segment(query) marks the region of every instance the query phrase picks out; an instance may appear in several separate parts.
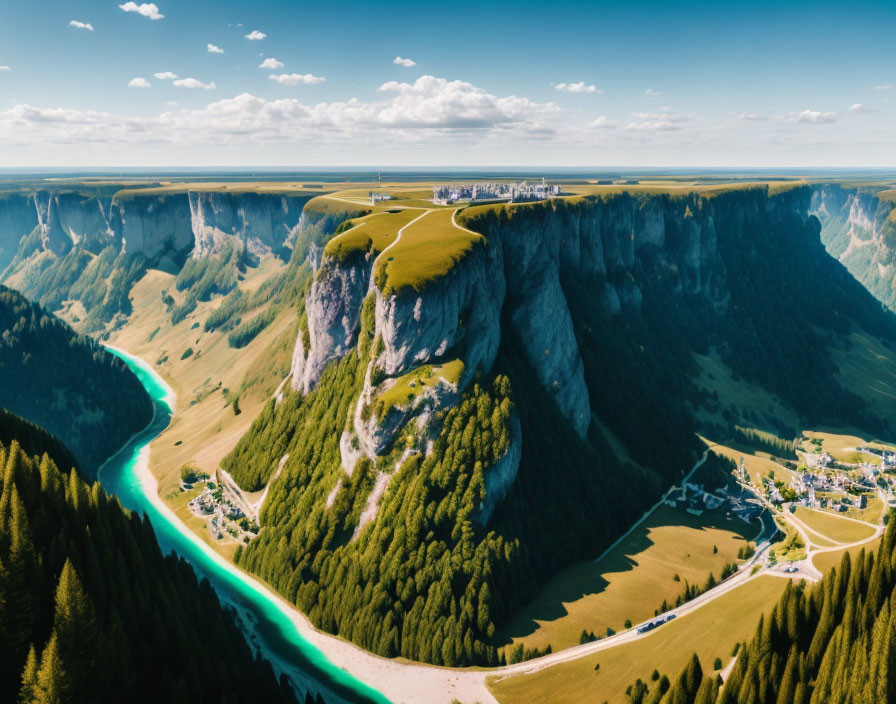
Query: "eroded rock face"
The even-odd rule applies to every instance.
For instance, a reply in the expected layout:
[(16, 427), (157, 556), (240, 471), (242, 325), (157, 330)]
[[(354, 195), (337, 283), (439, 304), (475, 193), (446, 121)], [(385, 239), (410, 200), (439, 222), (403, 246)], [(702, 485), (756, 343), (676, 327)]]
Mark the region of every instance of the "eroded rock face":
[(376, 290), (376, 332), (383, 342), (383, 350), (376, 363), (388, 376), (398, 376), (420, 365), (439, 360), (452, 350), (451, 358), (461, 358), (465, 365), (465, 373), (460, 385), (464, 388), (477, 369), (491, 369), (500, 343), (500, 315), (506, 289), (501, 249), (481, 245), (475, 247), (463, 260), (444, 275), (433, 281), (421, 293), (409, 288), (387, 296)]
[[(593, 294), (593, 300), (611, 316), (640, 309), (644, 294), (637, 282), (647, 276), (661, 276), (672, 291), (723, 313), (730, 299), (725, 265), (718, 249), (721, 231), (728, 245), (740, 248), (763, 222), (796, 214), (806, 223), (809, 194), (807, 188), (770, 197), (763, 188), (710, 197), (620, 194), (609, 197), (545, 203), (470, 212), (465, 225), (485, 238), (443, 275), (431, 280), (420, 291), (409, 288), (386, 294), (375, 285), (371, 260), (360, 258), (340, 265), (324, 256), (307, 302), (311, 353), (299, 340), (294, 363), (294, 381), (305, 392), (315, 384), (327, 363), (355, 349), (362, 300), (369, 290), (376, 296), (373, 354), (367, 362), (366, 382), (341, 445), (343, 465), (348, 471), (361, 455), (377, 463), (400, 437), (423, 454), (440, 429), (433, 419), (453, 405), (478, 373), (490, 373), (502, 340), (508, 334), (569, 425), (584, 438), (592, 418), (590, 394), (601, 390), (586, 385), (569, 296)], [(425, 364), (435, 364), (457, 358), (465, 365), (455, 393), (404, 406), (373, 413), (384, 384)], [(486, 472), (486, 497), (478, 518), (485, 524), (514, 481), (524, 443), (516, 416), (512, 416), (512, 439), (506, 456)]]
[(891, 200), (879, 197), (876, 193), (856, 188), (847, 188), (837, 185), (821, 185), (813, 189), (810, 212), (817, 217), (821, 225), (821, 238), (829, 253), (839, 259), (855, 278), (863, 284), (870, 292), (891, 309), (896, 310), (896, 220), (893, 215), (895, 205)]
[(308, 350), (304, 349), (302, 334), (297, 341), (291, 374), (293, 388), (307, 393), (315, 386), (328, 363), (345, 355), (356, 343), (360, 322), (361, 307), (370, 287), (370, 274), (372, 261), (369, 255), (351, 258), (343, 264), (328, 256), (318, 268), (310, 290), (306, 298), (306, 312), (310, 344)]
[(194, 255), (203, 255), (219, 251), (227, 236), (235, 236), (246, 243), (248, 251), (259, 256), (277, 250), (291, 239), (300, 222), (305, 199), (264, 193), (202, 192), (189, 192), (189, 201), (192, 229), (195, 241)]
[(151, 261), (159, 259), (166, 253), (188, 251), (193, 247), (194, 239), (191, 224), (188, 198), (186, 193), (148, 197), (134, 197), (113, 201), (112, 208), (111, 227), (123, 250), (130, 254), (143, 254)]
[(133, 193), (118, 197), (65, 192), (36, 191), (31, 193), (14, 194), (0, 200), (0, 241), (4, 251), (14, 251), (21, 239), (40, 227), (40, 250), (61, 254), (81, 243), (96, 252), (109, 244), (117, 244), (131, 254), (141, 253), (153, 260), (172, 250), (177, 253), (193, 251), (194, 256), (217, 254), (227, 235), (237, 237), (245, 242), (249, 251), (258, 255), (278, 250), (291, 240), (300, 224), (304, 204), (309, 198), (274, 194), (208, 191), (140, 195)]

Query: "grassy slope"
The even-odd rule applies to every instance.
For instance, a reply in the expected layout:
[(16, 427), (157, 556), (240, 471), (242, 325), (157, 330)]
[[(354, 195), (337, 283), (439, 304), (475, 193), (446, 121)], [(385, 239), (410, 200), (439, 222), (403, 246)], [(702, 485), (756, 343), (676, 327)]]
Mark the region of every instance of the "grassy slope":
[[(700, 517), (662, 505), (626, 539), (598, 562), (589, 561), (576, 564), (563, 571), (545, 585), (537, 597), (508, 624), (503, 634), (515, 644), (522, 641), (525, 648), (552, 646), (553, 652), (578, 644), (583, 629), (602, 636), (608, 627), (621, 631), (627, 618), (636, 624), (653, 616), (664, 600), (672, 603), (684, 591), (685, 582), (703, 585), (711, 572), (718, 578), (724, 565), (736, 561), (737, 551), (756, 534), (756, 528), (739, 520), (729, 520), (717, 512), (708, 512)], [(680, 583), (673, 580), (675, 573), (681, 577)], [(718, 554), (713, 554), (713, 546), (718, 546)]]
[[(822, 450), (832, 456), (834, 460), (849, 463), (853, 463), (869, 461), (876, 465), (880, 462), (880, 457), (866, 453), (858, 453), (856, 448), (860, 446), (866, 446), (884, 450), (896, 451), (896, 447), (880, 442), (866, 440), (859, 436), (818, 431), (807, 431), (803, 434), (809, 438), (818, 438), (822, 440)], [(807, 442), (803, 442), (802, 449), (811, 452), (815, 452), (814, 446)]]
[[(208, 313), (220, 305), (221, 297), (201, 304), (182, 322), (173, 327), (161, 299), (161, 290), (166, 289), (175, 296), (174, 277), (152, 269), (133, 289), (134, 312), (126, 326), (112, 335), (109, 342), (140, 356), (153, 365), (178, 394), (177, 411), (170, 426), (151, 444), (151, 468), (159, 481), (159, 493), (191, 528), (201, 528), (203, 523), (189, 514), (185, 506), (189, 495), (177, 492), (181, 467), (187, 463), (211, 474), (244, 433), (289, 369), (295, 337), (295, 316), (292, 310), (285, 311), (246, 347), (237, 350), (228, 346), (226, 332), (203, 333), (202, 325)], [(249, 278), (240, 285), (248, 290), (283, 268), (277, 259), (269, 258), (257, 269), (249, 269)], [(223, 387), (240, 394), (241, 415), (236, 415), (223, 397)], [(181, 361), (181, 353), (188, 347), (194, 348), (194, 355)], [(244, 389), (244, 381), (255, 381), (251, 387)], [(169, 357), (162, 365), (155, 363), (165, 356)], [(150, 341), (149, 336), (157, 327), (158, 331)], [(199, 534), (206, 538), (207, 532), (200, 529)], [(191, 328), (198, 321), (199, 328)]]
[(765, 457), (756, 456), (748, 451), (742, 451), (732, 447), (717, 444), (713, 446), (713, 451), (739, 464), (741, 458), (743, 458), (750, 480), (751, 485), (757, 488), (762, 487), (757, 478), (757, 473), (764, 477), (773, 471), (775, 478), (789, 483), (797, 474), (783, 466)]
[(304, 196), (318, 196), (322, 194), (322, 188), (308, 188), (300, 183), (272, 182), (195, 182), (165, 183), (155, 186), (123, 188), (115, 194), (119, 200), (141, 196), (164, 195), (193, 191), (227, 193), (247, 193), (274, 194), (299, 197)]
[(831, 355), (838, 368), (837, 380), (847, 388), (851, 389), (865, 399), (875, 413), (890, 418), (896, 416), (896, 353), (884, 347), (881, 343), (863, 332), (857, 331), (851, 335), (852, 348), (848, 350), (833, 350)]
[(384, 211), (375, 213), (353, 220), (353, 227), (330, 240), (324, 250), (326, 254), (342, 261), (353, 254), (372, 250), (377, 254), (392, 243), (401, 228), (423, 213), (418, 209), (408, 208), (397, 212)]
[(709, 668), (717, 656), (727, 663), (734, 644), (752, 635), (761, 614), (770, 612), (788, 581), (780, 577), (760, 576), (698, 609), (652, 632), (647, 637), (530, 674), (489, 681), (489, 688), (501, 704), (582, 704), (625, 701), (624, 690), (638, 678), (647, 680), (655, 668), (672, 678), (679, 673), (694, 651)]
[(715, 392), (720, 400), (719, 408), (711, 411), (701, 407), (697, 414), (701, 421), (716, 424), (729, 425), (722, 414), (728, 405), (732, 405), (730, 399), (736, 399), (739, 415), (763, 419), (762, 424), (772, 428), (782, 425), (795, 429), (799, 427), (799, 418), (792, 410), (783, 404), (781, 400), (758, 385), (750, 383), (734, 374), (731, 370), (721, 359), (717, 351), (713, 350), (707, 355), (694, 354), (700, 370), (694, 380), (697, 385), (711, 394)]
[(378, 264), (377, 281), (382, 275), (384, 282), (380, 289), (386, 293), (409, 287), (419, 291), (428, 282), (445, 274), (478, 243), (485, 239), (480, 235), (454, 226), (452, 222), (453, 209), (433, 210), (405, 229), (401, 239), (387, 254), (386, 260)]
[(402, 406), (423, 391), (425, 387), (435, 387), (442, 378), (450, 384), (457, 384), (465, 366), (462, 361), (458, 359), (439, 365), (423, 365), (396, 379), (394, 384), (380, 394), (377, 399), (385, 407)]

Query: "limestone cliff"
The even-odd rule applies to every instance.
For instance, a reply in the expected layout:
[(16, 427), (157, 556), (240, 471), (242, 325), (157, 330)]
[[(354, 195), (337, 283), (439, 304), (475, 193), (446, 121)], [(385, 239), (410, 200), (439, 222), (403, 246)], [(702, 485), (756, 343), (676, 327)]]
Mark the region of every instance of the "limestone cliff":
[(896, 310), (896, 203), (895, 192), (874, 188), (852, 187), (831, 184), (816, 186), (813, 190), (811, 212), (818, 217), (822, 225), (821, 235), (826, 248), (874, 295), (891, 309)]
[[(269, 192), (208, 190), (134, 189), (114, 193), (85, 186), (82, 191), (48, 190), (9, 193), (0, 198), (0, 271), (3, 279), (22, 287), (25, 293), (53, 308), (72, 293), (91, 286), (89, 264), (95, 256), (106, 250), (130, 272), (156, 266), (175, 273), (187, 257), (201, 258), (219, 254), (236, 238), (252, 256), (281, 252), (292, 243), (302, 218), (302, 208), (311, 195)], [(128, 291), (116, 292), (114, 298), (126, 301)], [(114, 304), (106, 313), (126, 312)]]
[[(809, 227), (809, 191), (803, 188), (770, 196), (765, 188), (756, 191), (685, 196), (620, 194), (515, 206), (474, 207), (461, 214), (461, 223), (485, 236), (485, 241), (423, 287), (386, 291), (377, 282), (371, 253), (340, 260), (324, 254), (306, 301), (308, 331), (297, 340), (292, 373), (293, 387), (305, 393), (315, 386), (327, 364), (356, 349), (365, 295), (374, 297), (373, 342), (364, 387), (341, 445), (347, 471), (362, 454), (375, 461), (386, 453), (397, 438), (424, 451), (437, 429), (430, 421), (453, 404), (478, 373), (490, 373), (503, 338), (510, 335), (521, 342), (520, 347), (539, 384), (581, 439), (587, 437), (592, 413), (592, 394), (601, 394), (601, 388), (587, 385), (567, 291), (591, 289), (595, 302), (610, 315), (639, 311), (644, 293), (630, 271), (648, 271), (668, 282), (675, 295), (722, 315), (729, 303), (728, 272), (719, 253), (719, 222), (731, 245), (755, 250), (751, 233), (765, 223), (793, 218)], [(420, 368), (458, 358), (464, 366), (454, 394), (430, 394), (423, 400), (388, 411), (376, 403), (388, 385)], [(517, 424), (506, 462), (487, 481), (490, 497), (503, 495), (515, 476), (522, 439)], [(483, 511), (485, 520), (494, 508), (493, 497)]]

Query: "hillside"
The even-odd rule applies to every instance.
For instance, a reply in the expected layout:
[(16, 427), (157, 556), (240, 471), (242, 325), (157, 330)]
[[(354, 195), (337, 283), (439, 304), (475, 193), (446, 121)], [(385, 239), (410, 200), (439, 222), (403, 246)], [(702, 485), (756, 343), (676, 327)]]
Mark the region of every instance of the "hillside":
[(83, 469), (91, 474), (133, 434), (147, 425), (152, 417), (152, 405), (142, 386), (122, 363), (93, 340), (76, 333), (65, 323), (13, 290), (0, 286), (0, 397), (1, 406), (49, 430), (71, 448)]
[(257, 490), (277, 472), (262, 510), (260, 535), (237, 553), (238, 563), (263, 577), (321, 626), (376, 652), (449, 665), (498, 662), (494, 634), (561, 566), (597, 555), (698, 458), (697, 431), (718, 438), (733, 436), (735, 426), (770, 429), (790, 438), (801, 426), (852, 426), (883, 435), (891, 430), (892, 403), (870, 405), (868, 389), (845, 387), (836, 360), (859, 331), (888, 351), (896, 346), (896, 320), (824, 250), (810, 206), (811, 188), (754, 185), (690, 191), (634, 188), (533, 204), (472, 207), (437, 221), (449, 238), (466, 238), (455, 256), (439, 259), (440, 240), (428, 226), (407, 243), (394, 237), (409, 220), (378, 218), (376, 240), (353, 228), (331, 241), (315, 270), (293, 359), (292, 391), (266, 408), (223, 465), (246, 490)]
[[(188, 702), (297, 701), (290, 687), (278, 681), (268, 663), (255, 658), (231, 615), (223, 610), (208, 582), (199, 582), (190, 566), (174, 556), (162, 556), (148, 520), (128, 513), (97, 484), (87, 485), (73, 472), (61, 472), (47, 454), (41, 454), (39, 434), (33, 431), (29, 439), (32, 455), (26, 455), (16, 441), (0, 443), (0, 569), (0, 700), (7, 702)], [(44, 436), (46, 449), (58, 451), (56, 440)]]
[[(860, 701), (875, 702), (893, 701), (896, 689), (892, 667), (892, 611), (896, 585), (892, 566), (896, 541), (896, 526), (891, 520), (877, 552), (860, 551), (855, 558), (845, 552), (840, 564), (828, 572), (822, 581), (811, 586), (788, 584), (771, 613), (761, 618), (752, 637), (740, 644), (735, 662), (720, 693), (718, 682), (696, 655), (672, 683), (662, 701), (728, 704), (752, 704), (762, 702)], [(659, 687), (651, 682), (649, 686), (639, 680), (633, 689), (636, 694), (630, 701), (643, 702), (658, 701)]]

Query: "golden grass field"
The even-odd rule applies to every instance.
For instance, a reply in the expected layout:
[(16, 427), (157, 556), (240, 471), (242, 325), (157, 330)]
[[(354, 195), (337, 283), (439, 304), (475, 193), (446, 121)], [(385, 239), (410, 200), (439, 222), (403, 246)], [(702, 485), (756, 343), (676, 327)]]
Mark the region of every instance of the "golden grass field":
[[(842, 518), (835, 514), (811, 509), (800, 506), (796, 508), (795, 516), (812, 530), (838, 543), (850, 543), (866, 539), (872, 536), (876, 530), (872, 527), (846, 518)], [(810, 534), (810, 539), (814, 538)]]
[(425, 211), (408, 208), (396, 212), (382, 211), (351, 220), (353, 227), (332, 238), (325, 246), (324, 253), (341, 261), (354, 253), (372, 251), (378, 253), (394, 242), (399, 230)]
[[(830, 432), (812, 431), (806, 430), (803, 434), (806, 438), (822, 440), (821, 449), (832, 456), (835, 461), (854, 464), (869, 462), (876, 465), (880, 462), (880, 457), (875, 455), (858, 451), (857, 447), (869, 447), (881, 450), (895, 451), (896, 447), (879, 442), (866, 440), (856, 435), (840, 434)], [(809, 452), (818, 452), (815, 447), (810, 441), (803, 441), (802, 450)]]
[(445, 274), (477, 244), (485, 239), (481, 235), (455, 226), (452, 222), (453, 209), (432, 210), (405, 229), (400, 240), (378, 262), (377, 280), (384, 275), (383, 294), (407, 288), (412, 288), (419, 291), (428, 282)]
[[(706, 512), (701, 517), (663, 505), (652, 514), (627, 538), (599, 561), (580, 562), (564, 570), (546, 584), (535, 599), (507, 624), (500, 635), (499, 643), (524, 643), (525, 648), (552, 646), (554, 652), (578, 644), (582, 629), (603, 636), (608, 627), (621, 632), (627, 619), (636, 624), (652, 617), (664, 600), (673, 604), (688, 583), (703, 585), (711, 572), (718, 578), (724, 565), (736, 561), (738, 550), (757, 534), (758, 526), (727, 518), (719, 512)], [(673, 581), (677, 573), (681, 581)]]
[(734, 644), (752, 636), (761, 615), (770, 612), (788, 582), (785, 578), (763, 575), (755, 578), (710, 602), (700, 608), (656, 629), (644, 638), (541, 670), (532, 674), (489, 678), (488, 687), (501, 704), (598, 704), (602, 702), (625, 703), (625, 689), (637, 679), (648, 680), (654, 668), (674, 679), (694, 652), (698, 654), (705, 671), (711, 671), (716, 657), (728, 664)]
[(788, 482), (795, 476), (794, 472), (768, 458), (760, 456), (728, 446), (717, 444), (713, 446), (712, 451), (733, 461), (739, 465), (740, 460), (742, 457), (749, 476), (751, 485), (756, 488), (762, 488), (757, 474), (763, 477), (773, 472), (775, 478)]
[(880, 539), (876, 539), (863, 545), (840, 550), (814, 554), (811, 559), (814, 566), (822, 573), (826, 573), (832, 568), (839, 566), (845, 553), (849, 553), (853, 557), (857, 556), (863, 548), (866, 552), (876, 551), (880, 543)]

